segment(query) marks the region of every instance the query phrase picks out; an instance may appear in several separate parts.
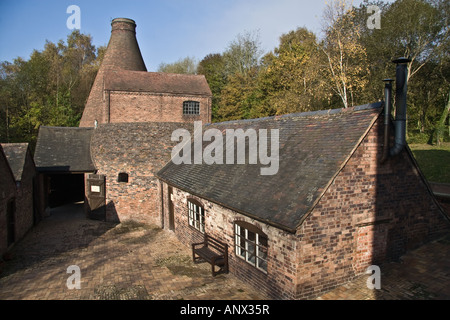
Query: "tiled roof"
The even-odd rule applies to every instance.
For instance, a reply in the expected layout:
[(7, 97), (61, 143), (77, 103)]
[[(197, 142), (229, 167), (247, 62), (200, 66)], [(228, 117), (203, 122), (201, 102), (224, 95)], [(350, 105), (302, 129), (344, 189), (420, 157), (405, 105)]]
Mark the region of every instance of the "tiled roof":
[(3, 143), (1, 145), (5, 154), (12, 172), (14, 176), (15, 181), (22, 181), (22, 175), (25, 163), (28, 150), (28, 143)]
[(178, 74), (151, 72), (120, 70), (109, 70), (105, 72), (104, 81), (104, 90), (111, 90), (135, 92), (146, 92), (162, 94), (177, 94), (200, 95), (204, 95), (211, 96), (212, 94), (206, 79), (203, 75), (196, 75)]
[[(256, 219), (294, 233), (304, 215), (308, 213), (349, 158), (381, 112), (381, 103), (351, 108), (302, 113), (253, 120), (233, 121), (208, 125), (202, 129), (217, 128), (224, 133), (226, 129), (256, 129), (279, 129), (279, 169), (276, 175), (261, 175), (260, 168), (269, 166), (265, 165), (235, 164), (212, 165), (202, 164), (175, 164), (171, 161), (157, 174), (160, 179), (173, 186)], [(211, 143), (203, 142), (203, 148)]]
[(37, 170), (41, 172), (91, 172), (96, 170), (92, 162), (90, 152), (90, 141), (94, 128), (51, 127), (41, 126), (39, 131), (34, 158)]

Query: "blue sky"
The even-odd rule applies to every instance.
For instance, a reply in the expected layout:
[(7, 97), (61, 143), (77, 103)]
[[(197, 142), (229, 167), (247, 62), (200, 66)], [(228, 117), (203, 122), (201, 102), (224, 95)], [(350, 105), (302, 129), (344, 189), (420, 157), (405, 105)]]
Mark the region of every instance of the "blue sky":
[[(171, 63), (188, 56), (200, 60), (210, 53), (221, 53), (238, 34), (247, 31), (259, 31), (262, 48), (266, 53), (278, 45), (279, 35), (299, 27), (306, 27), (317, 34), (320, 34), (321, 18), (325, 0), (154, 0), (26, 0), (0, 0), (0, 61), (12, 61), (17, 57), (28, 59), (33, 49), (42, 50), (46, 40), (56, 43), (61, 39), (65, 41), (71, 32), (65, 24), (71, 14), (65, 13), (70, 5), (78, 5), (81, 11), (81, 32), (92, 35), (94, 46), (107, 45), (110, 35), (110, 20), (119, 17), (131, 18), (137, 22), (137, 36), (143, 57), (149, 71), (155, 71), (162, 62)], [(355, 6), (362, 1), (354, 1)]]

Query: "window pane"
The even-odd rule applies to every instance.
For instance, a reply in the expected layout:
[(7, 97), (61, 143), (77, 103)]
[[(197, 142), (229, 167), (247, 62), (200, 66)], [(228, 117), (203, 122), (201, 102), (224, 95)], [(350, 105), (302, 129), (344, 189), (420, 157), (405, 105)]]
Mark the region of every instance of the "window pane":
[(263, 259), (267, 259), (267, 249), (266, 247), (262, 247), (258, 246), (257, 251), (258, 251), (257, 253), (258, 257)]
[(258, 263), (257, 267), (265, 271), (267, 271), (267, 261), (260, 259), (258, 259)]
[(247, 234), (247, 239), (253, 242), (256, 242), (256, 237), (255, 233), (247, 230), (248, 236)]
[(183, 114), (188, 115), (196, 115), (200, 114), (200, 103), (196, 101), (187, 101), (183, 102)]
[(267, 238), (263, 236), (258, 234), (258, 244), (261, 246), (267, 247), (269, 245), (267, 244), (268, 242)]

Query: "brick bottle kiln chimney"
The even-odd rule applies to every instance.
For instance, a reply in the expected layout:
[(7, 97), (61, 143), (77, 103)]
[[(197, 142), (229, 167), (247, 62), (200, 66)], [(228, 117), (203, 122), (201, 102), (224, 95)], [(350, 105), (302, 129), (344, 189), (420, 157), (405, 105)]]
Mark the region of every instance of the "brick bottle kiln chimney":
[(104, 99), (103, 89), (104, 83), (104, 76), (106, 71), (117, 70), (142, 71), (147, 71), (145, 64), (142, 57), (136, 37), (136, 24), (133, 20), (125, 18), (115, 18), (111, 24), (112, 28), (111, 35), (105, 55), (93, 85), (80, 122), (80, 127), (94, 127), (95, 123), (106, 123), (110, 121), (105, 106), (107, 103)]

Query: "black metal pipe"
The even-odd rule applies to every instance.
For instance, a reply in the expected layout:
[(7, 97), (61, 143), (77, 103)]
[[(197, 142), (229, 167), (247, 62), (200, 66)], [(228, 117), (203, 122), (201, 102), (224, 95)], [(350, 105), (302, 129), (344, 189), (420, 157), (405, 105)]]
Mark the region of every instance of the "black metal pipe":
[(403, 150), (406, 145), (406, 127), (407, 105), (407, 84), (408, 64), (411, 60), (407, 58), (402, 57), (392, 61), (397, 64), (396, 71), (396, 105), (395, 128), (395, 143), (393, 147), (390, 151), (390, 156), (394, 156), (399, 154)]
[(390, 144), (389, 145), (390, 137), (390, 128), (391, 116), (392, 94), (392, 85), (393, 79), (384, 79), (385, 84), (384, 93), (384, 141), (383, 152), (382, 156), (381, 163), (383, 163), (387, 160), (389, 156)]

